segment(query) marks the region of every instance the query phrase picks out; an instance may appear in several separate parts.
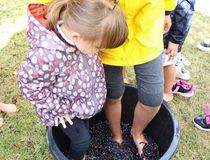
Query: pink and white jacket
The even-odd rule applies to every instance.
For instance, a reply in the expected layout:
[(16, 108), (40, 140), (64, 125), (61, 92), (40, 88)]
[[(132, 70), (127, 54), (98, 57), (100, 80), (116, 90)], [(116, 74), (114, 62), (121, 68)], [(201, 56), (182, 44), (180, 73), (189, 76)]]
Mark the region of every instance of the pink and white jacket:
[(28, 36), (29, 42), (31, 46), (31, 49), (27, 55), (25, 60), (22, 64), (19, 73), (19, 85), (22, 95), (34, 105), (37, 113), (41, 120), (41, 122), (47, 126), (54, 126), (54, 120), (56, 116), (64, 116), (68, 114), (83, 119), (88, 119), (93, 116), (101, 110), (104, 104), (106, 96), (106, 87), (103, 66), (99, 57), (98, 54), (90, 55), (83, 54), (73, 46), (71, 46), (61, 41), (55, 33), (46, 29), (45, 25), (47, 21), (43, 18), (44, 12), (47, 7), (47, 5), (33, 4), (29, 6), (29, 13)]

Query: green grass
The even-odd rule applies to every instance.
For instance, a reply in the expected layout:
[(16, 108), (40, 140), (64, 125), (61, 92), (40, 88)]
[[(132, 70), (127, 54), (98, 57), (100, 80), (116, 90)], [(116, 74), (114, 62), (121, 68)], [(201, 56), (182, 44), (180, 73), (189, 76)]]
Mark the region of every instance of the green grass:
[(0, 66), (0, 100), (7, 103), (10, 103), (13, 96), (17, 96), (18, 102), (17, 104), (20, 110), (17, 114), (1, 114), (4, 118), (5, 122), (4, 127), (0, 131), (0, 160), (10, 160), (17, 159), (21, 160), (26, 159), (39, 159), (37, 160), (46, 159), (51, 159), (49, 155), (45, 137), (45, 128), (40, 124), (38, 119), (34, 112), (34, 108), (26, 101), (21, 97), (19, 95), (17, 80), (16, 76), (21, 62), (24, 58), (27, 51), (29, 47), (27, 43), (26, 44), (27, 40), (25, 35), (25, 31), (15, 34), (11, 39), (8, 46), (0, 51), (0, 57), (1, 61)]
[(0, 25), (6, 21), (12, 21), (14, 22), (16, 18), (20, 16), (25, 15), (26, 8), (24, 7), (30, 2), (35, 2), (35, 0), (0, 0)]
[[(174, 100), (169, 103), (181, 127), (181, 133), (179, 149), (174, 158), (176, 160), (189, 160), (193, 159), (198, 160), (210, 160), (210, 133), (197, 130), (193, 125), (192, 120), (194, 116), (204, 113), (204, 107), (206, 103), (210, 103), (210, 53), (200, 51), (195, 47), (199, 42), (206, 38), (210, 38), (210, 30), (209, 26), (210, 22), (210, 18), (195, 13), (191, 30), (183, 48), (183, 54), (191, 61), (192, 65), (186, 68), (191, 71), (191, 81), (195, 87), (195, 95), (191, 98), (187, 99), (179, 96), (175, 96)], [(1, 113), (0, 116), (3, 116), (5, 121), (3, 128), (0, 129), (0, 160), (43, 160), (50, 160), (52, 157), (48, 150), (45, 137), (45, 127), (41, 125), (34, 111), (34, 108), (25, 100), (21, 96), (17, 96), (17, 104), (20, 111), (16, 114), (5, 114)], [(25, 29), (19, 32), (14, 34), (7, 45), (0, 50), (0, 101), (3, 102), (10, 103), (13, 96), (19, 95), (19, 91), (17, 81), (17, 73), (20, 65), (24, 58), (29, 47), (27, 41)], [(6, 21), (9, 22), (13, 22), (18, 17), (25, 14), (24, 8), (29, 1), (23, 0), (8, 1), (0, 0), (0, 25)], [(128, 67), (127, 77), (130, 82), (135, 83), (135, 79), (132, 67)]]
[(175, 159), (191, 159), (206, 160), (210, 159), (210, 133), (205, 132), (195, 129), (192, 122), (193, 117), (200, 114), (204, 114), (204, 107), (208, 102), (210, 105), (210, 52), (203, 52), (196, 49), (197, 44), (204, 39), (209, 38), (210, 34), (210, 29), (208, 25), (210, 22), (210, 18), (203, 16), (199, 14), (195, 14), (193, 18), (192, 26), (189, 34), (185, 42), (182, 53), (191, 61), (192, 65), (186, 68), (191, 71), (191, 78), (190, 82), (194, 83), (195, 91), (195, 96), (189, 99), (177, 96), (170, 104), (180, 124), (181, 130), (181, 137), (179, 149), (179, 152), (176, 154)]

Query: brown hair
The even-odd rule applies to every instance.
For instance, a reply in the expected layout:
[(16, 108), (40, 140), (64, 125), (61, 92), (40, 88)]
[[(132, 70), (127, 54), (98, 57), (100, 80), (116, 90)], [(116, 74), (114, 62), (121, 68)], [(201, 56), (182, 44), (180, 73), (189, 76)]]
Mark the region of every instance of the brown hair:
[(114, 48), (118, 47), (124, 43), (128, 35), (128, 30), (125, 17), (120, 7), (116, 5), (116, 1), (112, 0), (54, 0), (49, 6), (47, 15), (48, 17), (48, 28), (51, 30), (55, 30), (57, 24), (59, 20), (63, 20), (63, 25), (72, 30), (76, 32), (80, 33), (83, 39), (88, 40), (93, 42), (95, 41), (102, 40), (100, 48)]

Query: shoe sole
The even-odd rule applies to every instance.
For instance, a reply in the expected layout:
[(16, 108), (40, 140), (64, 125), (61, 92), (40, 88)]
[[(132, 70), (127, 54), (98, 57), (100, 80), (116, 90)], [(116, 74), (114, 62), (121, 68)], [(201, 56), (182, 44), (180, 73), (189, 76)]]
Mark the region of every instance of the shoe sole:
[(177, 92), (173, 92), (173, 94), (182, 95), (180, 96), (187, 97), (188, 98), (193, 96), (194, 94), (194, 92), (190, 93), (183, 93)]
[(202, 51), (206, 51), (206, 52), (210, 51), (210, 48), (204, 47), (202, 45), (198, 44), (197, 47), (199, 49)]
[(177, 76), (176, 75), (177, 78), (188, 81), (189, 80), (191, 79), (189, 78), (183, 77)]
[(196, 123), (193, 118), (193, 122), (195, 126), (196, 127), (201, 130), (206, 131), (210, 131), (210, 129), (205, 129), (200, 126), (197, 124)]
[(189, 76), (190, 77), (185, 77), (178, 75), (176, 75), (177, 78), (185, 80), (190, 80), (191, 77)]
[(190, 80), (191, 77), (189, 76), (191, 75), (187, 76), (182, 76), (181, 74), (177, 73), (176, 72), (176, 77), (180, 79), (186, 80)]

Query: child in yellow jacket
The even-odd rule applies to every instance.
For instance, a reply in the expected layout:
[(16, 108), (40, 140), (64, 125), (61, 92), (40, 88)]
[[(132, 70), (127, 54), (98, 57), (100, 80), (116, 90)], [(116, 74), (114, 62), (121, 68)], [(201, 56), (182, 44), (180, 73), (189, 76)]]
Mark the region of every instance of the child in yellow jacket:
[[(123, 66), (134, 66), (138, 90), (138, 98), (139, 100), (136, 106), (131, 130), (131, 134), (138, 150), (140, 156), (144, 157), (143, 149), (148, 143), (143, 133), (144, 129), (158, 112), (163, 99), (163, 71), (161, 54), (163, 50), (163, 33), (169, 30), (171, 23), (169, 14), (174, 8), (176, 4), (176, 0), (143, 0), (139, 1), (135, 0), (120, 0), (119, 4), (125, 13), (129, 30), (128, 40), (121, 46), (117, 48), (103, 51), (100, 55), (104, 64), (107, 87), (107, 98), (104, 109), (115, 141), (120, 144), (123, 142), (122, 131), (120, 126), (121, 112), (121, 98), (124, 92), (124, 85), (122, 71)], [(149, 159), (151, 158), (147, 157), (145, 158)]]

